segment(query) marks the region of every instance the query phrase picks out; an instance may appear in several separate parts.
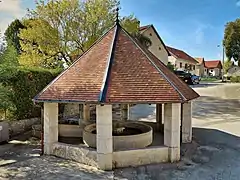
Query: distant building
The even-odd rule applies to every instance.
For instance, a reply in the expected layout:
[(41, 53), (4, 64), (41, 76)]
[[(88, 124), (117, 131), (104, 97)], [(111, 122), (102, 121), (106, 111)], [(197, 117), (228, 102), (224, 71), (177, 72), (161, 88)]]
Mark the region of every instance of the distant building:
[(163, 41), (153, 25), (147, 25), (139, 28), (140, 32), (141, 33), (145, 36), (149, 38), (150, 39), (152, 44), (151, 45), (148, 49), (152, 54), (153, 54), (166, 65), (167, 65), (168, 61), (168, 57), (170, 54), (167, 49)]
[(205, 71), (205, 61), (203, 57), (197, 57), (195, 58), (198, 62), (196, 66), (196, 75), (197, 75), (202, 77), (208, 75), (204, 73)]
[(220, 60), (212, 60), (208, 61), (205, 61), (205, 72), (208, 76), (221, 77), (222, 75), (222, 64)]
[(167, 46), (168, 51), (170, 52), (171, 56), (168, 57), (168, 61), (172, 64), (174, 65), (175, 69), (179, 70), (188, 71), (194, 74), (196, 73), (196, 66), (198, 63), (198, 61), (189, 55), (185, 52), (181, 50), (171, 47)]

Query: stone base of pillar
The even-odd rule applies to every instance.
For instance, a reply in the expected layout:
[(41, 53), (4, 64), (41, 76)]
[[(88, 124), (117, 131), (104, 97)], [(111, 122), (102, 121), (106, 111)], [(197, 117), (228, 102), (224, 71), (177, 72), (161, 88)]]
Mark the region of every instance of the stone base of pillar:
[(180, 160), (180, 147), (172, 148), (170, 146), (169, 151), (169, 161), (173, 163), (174, 162), (176, 162)]
[(112, 153), (104, 154), (98, 153), (97, 156), (97, 160), (99, 169), (104, 170), (112, 170), (112, 159), (113, 161)]
[(191, 143), (192, 141), (192, 106), (191, 102), (186, 103), (182, 104), (182, 143)]
[(44, 142), (44, 154), (47, 155), (51, 155), (52, 153), (52, 144), (47, 144), (49, 143)]

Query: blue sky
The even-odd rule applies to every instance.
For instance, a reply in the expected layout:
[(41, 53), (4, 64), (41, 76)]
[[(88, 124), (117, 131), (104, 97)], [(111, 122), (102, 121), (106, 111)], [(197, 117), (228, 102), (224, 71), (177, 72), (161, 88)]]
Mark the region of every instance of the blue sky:
[[(240, 0), (121, 0), (121, 8), (120, 15), (122, 16), (134, 13), (141, 22), (142, 25), (153, 24), (158, 31), (159, 34), (167, 45), (184, 50), (189, 54), (194, 57), (198, 56), (205, 57), (205, 59), (221, 59), (222, 49), (217, 47), (217, 45), (222, 43), (224, 29), (224, 25), (229, 21), (235, 20), (238, 17), (240, 17)], [(14, 18), (20, 18), (24, 16), (27, 8), (34, 8), (34, 0), (3, 0), (0, 3), (0, 30), (3, 31)]]

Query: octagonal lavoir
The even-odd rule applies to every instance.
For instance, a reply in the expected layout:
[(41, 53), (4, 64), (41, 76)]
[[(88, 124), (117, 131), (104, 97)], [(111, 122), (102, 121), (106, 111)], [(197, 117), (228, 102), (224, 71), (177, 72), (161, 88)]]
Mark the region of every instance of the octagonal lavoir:
[[(51, 154), (78, 161), (87, 164), (94, 165), (103, 170), (111, 170), (116, 167), (122, 167), (133, 166), (164, 162), (168, 161), (173, 162), (180, 160), (180, 133), (182, 133), (182, 141), (187, 142), (191, 142), (192, 136), (192, 108), (191, 101), (199, 96), (196, 92), (182, 81), (172, 72), (168, 68), (162, 61), (142, 45), (140, 41), (133, 37), (119, 24), (118, 18), (116, 24), (103, 35), (68, 68), (55, 79), (34, 98), (34, 102), (44, 102), (44, 154)], [(83, 135), (83, 139), (89, 147), (83, 144), (77, 146), (71, 147), (58, 141), (58, 103), (70, 103), (81, 104), (84, 108), (80, 110), (84, 120), (83, 127), (85, 127)], [(164, 142), (156, 147), (152, 142), (153, 136), (152, 128), (147, 125), (137, 122), (131, 122), (129, 116), (129, 104), (156, 104), (156, 119), (154, 132), (154, 136), (158, 134), (160, 129), (163, 129), (164, 135)], [(86, 125), (90, 122), (89, 113), (89, 105), (96, 105), (96, 124), (90, 125)], [(113, 105), (125, 107), (120, 110), (121, 117), (118, 122), (113, 121)], [(61, 148), (61, 153), (57, 150)]]
[[(148, 146), (151, 145), (153, 136), (153, 132), (152, 127), (142, 123), (138, 122), (113, 122), (112, 137), (113, 135), (113, 149), (116, 150), (132, 149), (137, 148), (143, 148)], [(95, 148), (96, 148), (96, 132), (97, 134), (96, 128), (96, 124), (92, 124), (85, 127), (83, 133), (83, 139), (84, 143), (90, 147)]]

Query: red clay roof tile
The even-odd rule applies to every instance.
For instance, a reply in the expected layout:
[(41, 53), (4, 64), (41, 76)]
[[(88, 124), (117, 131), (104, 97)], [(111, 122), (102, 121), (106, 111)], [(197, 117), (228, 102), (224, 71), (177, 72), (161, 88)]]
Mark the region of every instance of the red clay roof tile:
[(71, 101), (76, 102), (99, 103), (176, 103), (185, 102), (200, 96), (182, 81), (172, 72), (156, 57), (142, 46), (124, 30), (122, 29), (120, 25), (116, 25), (96, 43), (92, 47), (89, 51), (84, 54), (69, 68), (41, 92), (34, 100), (37, 101), (46, 101), (67, 102)]
[(205, 67), (208, 68), (222, 68), (222, 64), (220, 60), (211, 60), (209, 61), (205, 61)]
[(181, 50), (171, 47), (167, 46), (167, 48), (171, 55), (177, 58), (181, 58), (182, 59), (187, 60), (193, 63), (197, 63), (199, 62), (185, 52)]

